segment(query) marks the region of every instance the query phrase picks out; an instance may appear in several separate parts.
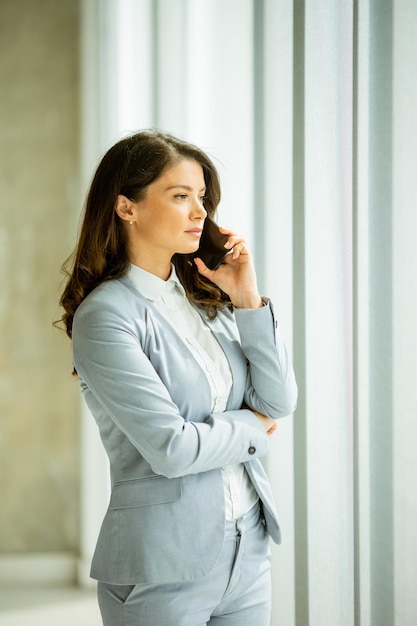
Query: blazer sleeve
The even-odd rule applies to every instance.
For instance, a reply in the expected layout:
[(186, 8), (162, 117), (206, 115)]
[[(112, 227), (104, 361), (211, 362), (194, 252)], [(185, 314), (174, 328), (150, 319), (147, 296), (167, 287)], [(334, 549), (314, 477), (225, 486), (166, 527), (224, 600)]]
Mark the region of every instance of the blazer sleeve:
[(291, 414), (296, 409), (298, 391), (291, 360), (276, 321), (272, 304), (269, 300), (264, 298), (264, 307), (252, 310), (242, 309), (236, 309), (235, 314), (243, 352), (247, 358), (248, 366), (247, 380), (244, 400), (247, 406), (274, 419)]
[[(82, 383), (93, 396), (96, 408), (105, 422), (110, 419), (125, 435), (149, 464), (155, 473), (168, 477), (180, 476), (208, 471), (225, 465), (243, 462), (266, 455), (269, 449), (268, 438), (262, 425), (249, 410), (230, 411), (208, 415), (206, 421), (188, 421), (184, 419), (145, 353), (129, 322), (116, 307), (112, 309), (81, 305), (74, 318), (72, 341), (74, 364)], [(184, 381), (184, 393), (188, 391)], [(107, 424), (103, 430), (112, 428)]]

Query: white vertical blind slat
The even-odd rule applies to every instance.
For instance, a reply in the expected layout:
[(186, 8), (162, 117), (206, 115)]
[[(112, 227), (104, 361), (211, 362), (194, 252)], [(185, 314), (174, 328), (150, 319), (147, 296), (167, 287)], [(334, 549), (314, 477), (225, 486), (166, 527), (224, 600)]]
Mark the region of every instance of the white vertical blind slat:
[[(263, 128), (264, 168), (261, 180), (256, 181), (257, 186), (263, 185), (263, 206), (258, 205), (256, 195), (254, 204), (255, 222), (259, 211), (264, 213), (263, 253), (265, 274), (262, 278), (265, 293), (273, 300), (281, 329), (286, 339), (287, 345), (291, 349), (293, 329), (292, 291), (293, 277), (292, 261), (293, 257), (293, 205), (292, 190), (293, 138), (292, 131), (293, 109), (293, 80), (292, 59), (293, 3), (288, 0), (268, 0), (264, 5), (263, 23), (264, 37), (262, 54), (263, 58), (264, 89), (261, 99), (263, 106), (257, 113), (263, 116)], [(295, 622), (294, 565), (294, 443), (293, 420), (298, 418), (292, 416), (280, 421), (277, 434), (271, 442), (271, 451), (266, 462), (282, 526), (283, 542), (281, 546), (272, 548), (272, 624), (283, 624), (292, 626)]]
[(305, 284), (306, 420), (309, 612), (309, 626), (353, 625), (353, 423), (352, 318), (352, 129), (353, 106), (352, 89), (353, 27), (353, 3), (305, 3), (305, 144), (304, 165), (305, 169), (304, 224)]
[(417, 155), (416, 145), (417, 137), (417, 4), (411, 0), (402, 0), (393, 4), (393, 225), (393, 436), (393, 475), (394, 495), (393, 499), (394, 523), (394, 588), (395, 626), (412, 626), (416, 623), (417, 609), (416, 583), (417, 579), (417, 495), (414, 478), (417, 474), (417, 457), (416, 453), (417, 433), (417, 388), (415, 381), (417, 366), (417, 248), (416, 244), (417, 224), (417, 194), (416, 189)]

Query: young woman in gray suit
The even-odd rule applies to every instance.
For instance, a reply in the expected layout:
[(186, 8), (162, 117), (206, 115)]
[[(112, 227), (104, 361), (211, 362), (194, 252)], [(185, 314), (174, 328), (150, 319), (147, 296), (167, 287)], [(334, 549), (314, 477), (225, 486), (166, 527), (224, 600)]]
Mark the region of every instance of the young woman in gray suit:
[(253, 260), (243, 237), (222, 228), (227, 237), (225, 262), (212, 271), (196, 255), (206, 215), (213, 217), (220, 199), (219, 177), (211, 160), (197, 147), (160, 132), (143, 131), (117, 142), (101, 160), (88, 193), (78, 245), (66, 266), (68, 278), (61, 300), (65, 330), (72, 340), (74, 365), (87, 404), (95, 419), (110, 462), (112, 494), (98, 540), (90, 575), (98, 581), (98, 597), (104, 626), (252, 626), (268, 626), (271, 600), (269, 552), (269, 537), (279, 544), (280, 530), (269, 484), (259, 459), (266, 455), (277, 418), (290, 414), (295, 409), (297, 390), (291, 363), (277, 327), (271, 302), (259, 295)]

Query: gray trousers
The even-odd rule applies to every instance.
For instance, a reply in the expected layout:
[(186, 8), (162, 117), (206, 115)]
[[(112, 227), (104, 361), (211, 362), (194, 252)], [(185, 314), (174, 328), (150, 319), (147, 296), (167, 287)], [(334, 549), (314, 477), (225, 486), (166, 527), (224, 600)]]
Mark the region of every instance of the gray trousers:
[(269, 626), (270, 622), (271, 589), (270, 574), (270, 543), (262, 522), (260, 508), (258, 504), (235, 522), (226, 522), (226, 534), (225, 541), (219, 560), (211, 572), (205, 577), (191, 582), (166, 584), (112, 585), (98, 581), (98, 599), (104, 626), (255, 626)]

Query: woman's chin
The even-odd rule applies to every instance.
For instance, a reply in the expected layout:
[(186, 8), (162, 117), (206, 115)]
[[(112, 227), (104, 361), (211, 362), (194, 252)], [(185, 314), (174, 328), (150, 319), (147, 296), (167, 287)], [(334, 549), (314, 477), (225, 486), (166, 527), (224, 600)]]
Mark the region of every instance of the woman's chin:
[(185, 246), (181, 249), (176, 252), (178, 254), (185, 255), (189, 254), (193, 254), (198, 251), (199, 246), (199, 242), (198, 241), (195, 245), (191, 245)]

